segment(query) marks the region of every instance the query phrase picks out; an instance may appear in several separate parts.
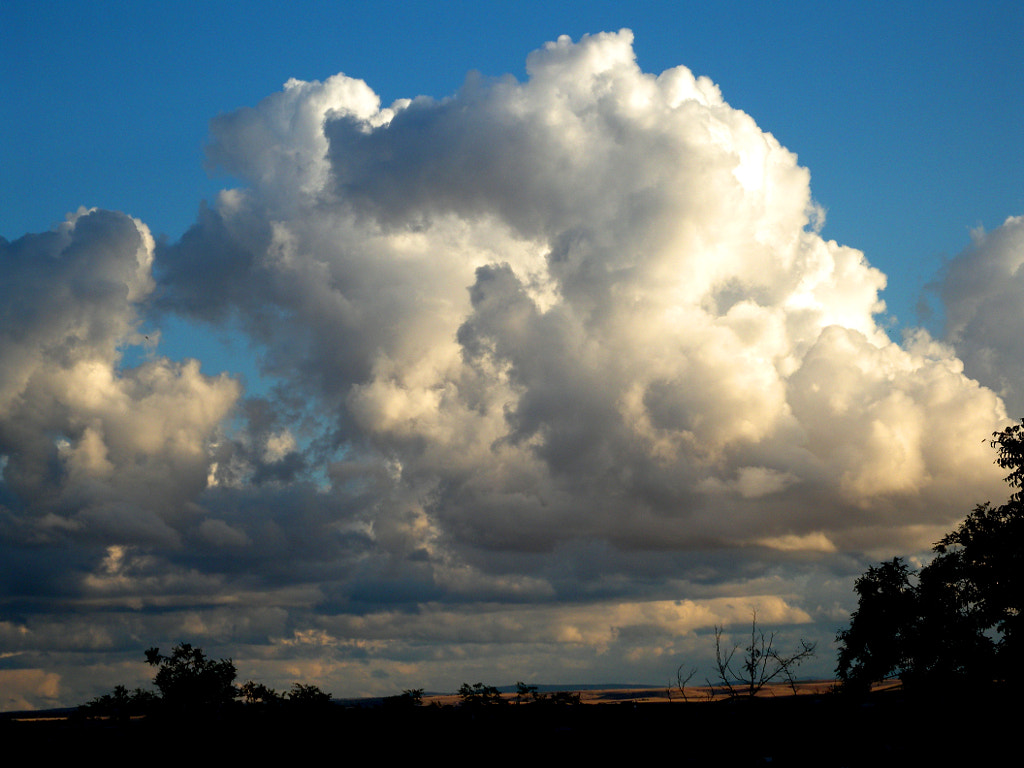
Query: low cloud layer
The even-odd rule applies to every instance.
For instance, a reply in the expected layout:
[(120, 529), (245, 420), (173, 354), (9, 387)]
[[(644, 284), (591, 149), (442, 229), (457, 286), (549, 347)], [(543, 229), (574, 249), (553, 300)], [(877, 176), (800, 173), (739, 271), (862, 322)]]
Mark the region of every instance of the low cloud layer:
[[(822, 238), (823, 217), (796, 157), (684, 66), (654, 76), (638, 70), (629, 31), (550, 43), (528, 57), (526, 82), (470, 75), (456, 95), (440, 100), (420, 97), (383, 107), (368, 85), (340, 74), (322, 83), (291, 81), (259, 104), (214, 119), (208, 161), (246, 184), (222, 193), (178, 242), (155, 246), (144, 224), (117, 213), (81, 211), (53, 232), (0, 243), (5, 273), (0, 334), (0, 546), (17, 566), (4, 580), (7, 598), (28, 608), (0, 617), (0, 641), (19, 660), (10, 671), (39, 684), (34, 703), (90, 691), (95, 678), (64, 669), (64, 683), (25, 672), (44, 648), (121, 662), (140, 645), (191, 639), (244, 659), (243, 674), (270, 680), (310, 679), (342, 695), (530, 678), (596, 680), (670, 677), (682, 654), (700, 655), (700, 632), (758, 615), (827, 641), (843, 618), (852, 581), (865, 559), (925, 549), (976, 503), (1003, 493), (985, 437), (1008, 423), (1002, 397), (1019, 411), (1020, 342), (997, 329), (1018, 310), (1021, 218), (978, 238), (946, 272), (948, 344), (915, 330), (896, 345), (883, 328), (885, 277), (859, 251)], [(198, 362), (163, 359), (156, 327), (173, 317), (246, 336), (271, 387), (247, 396), (236, 378), (205, 376)], [(87, 603), (90, 623), (69, 633), (62, 609)]]

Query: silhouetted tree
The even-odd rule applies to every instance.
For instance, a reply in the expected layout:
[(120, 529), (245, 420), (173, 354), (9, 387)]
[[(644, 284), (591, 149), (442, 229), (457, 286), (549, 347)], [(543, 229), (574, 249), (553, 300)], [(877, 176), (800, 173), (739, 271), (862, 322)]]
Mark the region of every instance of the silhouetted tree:
[(233, 684), (236, 675), (236, 668), (230, 659), (215, 660), (208, 658), (202, 650), (187, 643), (181, 643), (173, 647), (170, 657), (162, 655), (157, 647), (146, 650), (146, 662), (158, 668), (153, 682), (160, 691), (162, 702), (169, 709), (182, 712), (199, 709), (216, 709), (231, 703), (239, 693)]
[(313, 709), (314, 708), (323, 708), (331, 703), (332, 694), (321, 690), (317, 685), (307, 684), (293, 683), (291, 690), (287, 693), (287, 700), (290, 705)]
[[(789, 655), (782, 655), (775, 646), (776, 632), (767, 633), (757, 626), (756, 610), (752, 618), (749, 644), (743, 649), (743, 654), (738, 661), (738, 670), (733, 664), (739, 645), (727, 651), (723, 648), (724, 628), (715, 625), (715, 634), (717, 684), (733, 698), (743, 695), (750, 697), (756, 696), (765, 686), (774, 681), (785, 680), (796, 693), (794, 670), (805, 660), (814, 655), (816, 645), (800, 639), (800, 648)], [(709, 681), (709, 686), (716, 685)]]
[(382, 702), (385, 707), (399, 709), (409, 709), (421, 706), (424, 692), (424, 689), (406, 689), (400, 694), (383, 698)]
[(683, 698), (684, 702), (688, 701), (688, 696), (686, 690), (686, 686), (693, 678), (697, 672), (697, 667), (690, 667), (687, 671), (685, 663), (677, 667), (676, 676), (676, 686)]
[(276, 706), (281, 704), (284, 700), (284, 696), (266, 685), (249, 680), (239, 687), (239, 694), (245, 704), (252, 706)]
[(922, 572), (922, 586), (927, 587), (927, 579), (934, 578), (938, 587), (948, 593), (955, 585), (956, 609), (963, 619), (975, 625), (980, 632), (998, 638), (997, 653), (1000, 667), (1012, 676), (1018, 675), (1019, 661), (1024, 642), (1024, 504), (1016, 492), (1011, 501), (999, 507), (982, 504), (952, 532), (941, 539), (934, 548), (938, 555)]
[(107, 717), (118, 720), (124, 720), (131, 717), (149, 714), (160, 699), (154, 692), (139, 688), (129, 691), (125, 685), (117, 685), (111, 693), (104, 694), (79, 707), (79, 711), (87, 717)]
[(534, 703), (543, 706), (573, 706), (581, 704), (581, 697), (578, 692), (564, 691), (556, 691), (545, 694), (540, 694), (535, 698)]
[(519, 680), (516, 684), (516, 691), (515, 702), (517, 705), (536, 700), (538, 693), (538, 687), (535, 685), (528, 685)]
[(971, 595), (976, 587), (967, 580), (958, 558), (939, 555), (918, 573), (899, 558), (870, 568), (854, 583), (859, 601), (848, 628), (837, 633), (838, 655), (836, 672), (845, 691), (865, 693), (875, 681), (899, 677), (907, 687), (919, 689), (990, 681), (995, 676), (997, 647), (991, 636), (991, 628), (981, 619)]
[(501, 705), (508, 704), (496, 687), (484, 685), (481, 681), (471, 685), (467, 683), (462, 684), (458, 692), (463, 707), (479, 707)]
[(916, 586), (911, 581), (914, 571), (899, 557), (872, 567), (855, 582), (854, 589), (860, 599), (858, 609), (852, 613), (850, 628), (840, 631), (837, 637), (839, 648), (837, 675), (850, 686), (867, 689), (872, 682), (904, 674), (910, 664), (910, 650), (916, 629), (919, 601)]
[(991, 444), (997, 451), (996, 464), (1010, 471), (1005, 480), (1014, 491), (1006, 504), (996, 507), (987, 502), (976, 507), (958, 527), (934, 545), (935, 558), (916, 575), (900, 560), (869, 569), (854, 585), (860, 601), (847, 630), (839, 631), (838, 675), (846, 688), (862, 689), (873, 681), (899, 675), (908, 686), (926, 688), (958, 682), (986, 686), (997, 678), (1018, 680), (1021, 675), (1019, 661), (1024, 641), (1024, 473), (1024, 422), (993, 434)]
[[(1024, 649), (1024, 421), (993, 434), (990, 444), (997, 452), (996, 464), (1010, 473), (1004, 479), (1013, 491), (1005, 504), (995, 507), (989, 503), (981, 504), (953, 531), (942, 538), (934, 547), (937, 557), (922, 570), (921, 581), (924, 594), (956, 598), (943, 619), (962, 625), (961, 636), (969, 629), (974, 652), (987, 644), (975, 639), (980, 635), (993, 642), (991, 665), (985, 660), (977, 670), (979, 674), (993, 674), (997, 667), (1002, 678), (1020, 679), (1020, 654)], [(930, 605), (925, 605), (928, 615), (933, 615)]]

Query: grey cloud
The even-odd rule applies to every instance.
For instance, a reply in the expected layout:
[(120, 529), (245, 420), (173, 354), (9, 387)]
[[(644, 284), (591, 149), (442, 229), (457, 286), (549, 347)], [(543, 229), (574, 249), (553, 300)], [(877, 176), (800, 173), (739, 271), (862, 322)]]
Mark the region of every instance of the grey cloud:
[(124, 349), (148, 343), (139, 329), (142, 309), (156, 285), (151, 275), (154, 244), (146, 226), (122, 214), (82, 209), (49, 232), (0, 243), (0, 260), (4, 268), (0, 357), (5, 362), (0, 373), (0, 510), (5, 547), (22, 555), (21, 546), (35, 547), (49, 555), (33, 563), (22, 563), (22, 556), (6, 558), (22, 577), (32, 574), (38, 588), (26, 590), (26, 584), (12, 585), (11, 595), (80, 593), (80, 579), (97, 566), (107, 546), (141, 544), (175, 547), (196, 516), (190, 504), (204, 490), (209, 470), (208, 450), (239, 392), (230, 379), (203, 377), (196, 362), (175, 363), (150, 355), (134, 366), (123, 364)]
[(1009, 217), (999, 228), (987, 233), (979, 230), (972, 233), (972, 244), (947, 265), (940, 288), (946, 315), (946, 335), (964, 362), (966, 373), (1000, 394), (1013, 414), (1024, 413), (1024, 396), (1019, 383), (1024, 375), (1024, 343), (1020, 331), (1024, 315), (1024, 216)]

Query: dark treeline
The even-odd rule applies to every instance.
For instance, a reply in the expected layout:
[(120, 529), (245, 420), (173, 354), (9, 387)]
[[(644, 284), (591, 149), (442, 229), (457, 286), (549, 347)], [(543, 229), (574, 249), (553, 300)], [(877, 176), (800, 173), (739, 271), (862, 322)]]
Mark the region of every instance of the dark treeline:
[(154, 679), (155, 691), (139, 688), (131, 690), (120, 684), (110, 693), (102, 695), (78, 707), (78, 718), (111, 718), (115, 720), (125, 720), (135, 717), (146, 717), (154, 719), (223, 719), (231, 716), (250, 715), (283, 714), (307, 717), (322, 711), (331, 703), (332, 695), (313, 685), (294, 683), (290, 690), (283, 693), (251, 680), (236, 686), (237, 669), (231, 659), (212, 659), (200, 648), (188, 643), (180, 643), (173, 648), (170, 655), (164, 655), (156, 647), (146, 650), (146, 662), (156, 669)]
[(688, 766), (872, 766), (996, 764), (1016, 718), (1016, 700), (1002, 694), (964, 700), (953, 694), (911, 698), (903, 691), (873, 695), (867, 702), (843, 695), (755, 697), (664, 703), (519, 704), (505, 696), (505, 704), (438, 706), (411, 703), (350, 706), (331, 704), (298, 717), (294, 710), (253, 707), (236, 700), (235, 705), (217, 713), (155, 716), (118, 720), (94, 718), (72, 719), (53, 724), (0, 722), (0, 736), (8, 747), (26, 746), (55, 759), (114, 754), (133, 759), (160, 757), (159, 763), (188, 759), (293, 761), (306, 754), (321, 761), (326, 750), (338, 753), (337, 760), (389, 758), (418, 761), (472, 759), (500, 765), (530, 761), (664, 759), (667, 746), (673, 764)]

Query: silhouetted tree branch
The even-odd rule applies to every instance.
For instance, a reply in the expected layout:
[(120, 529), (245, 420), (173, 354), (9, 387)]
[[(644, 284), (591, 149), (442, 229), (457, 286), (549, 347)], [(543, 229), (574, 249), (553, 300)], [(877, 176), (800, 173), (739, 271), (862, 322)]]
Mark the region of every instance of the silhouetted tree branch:
[(686, 672), (684, 672), (685, 664), (681, 664), (677, 669), (676, 676), (676, 686), (683, 698), (685, 703), (689, 700), (685, 689), (687, 685), (697, 673), (697, 667), (692, 667)]
[(753, 698), (769, 684), (775, 681), (785, 680), (796, 694), (795, 670), (802, 662), (814, 655), (817, 644), (800, 639), (800, 649), (788, 655), (781, 654), (775, 646), (776, 632), (767, 633), (757, 627), (757, 611), (753, 611), (749, 643), (743, 650), (738, 671), (733, 666), (733, 660), (740, 649), (737, 645), (726, 651), (723, 647), (724, 628), (716, 625), (715, 634), (717, 683), (729, 696), (734, 698), (742, 694)]

